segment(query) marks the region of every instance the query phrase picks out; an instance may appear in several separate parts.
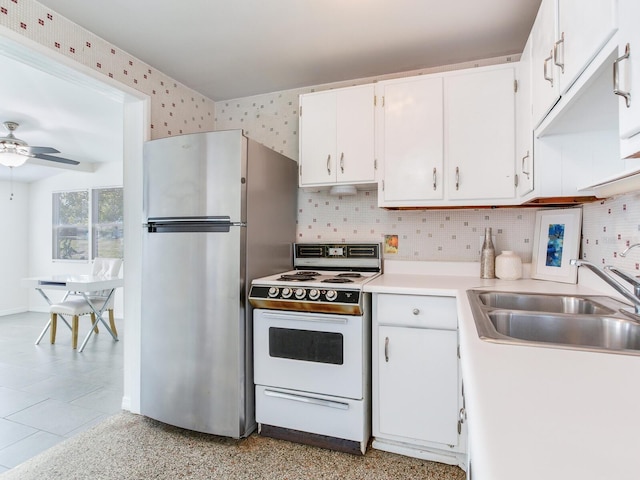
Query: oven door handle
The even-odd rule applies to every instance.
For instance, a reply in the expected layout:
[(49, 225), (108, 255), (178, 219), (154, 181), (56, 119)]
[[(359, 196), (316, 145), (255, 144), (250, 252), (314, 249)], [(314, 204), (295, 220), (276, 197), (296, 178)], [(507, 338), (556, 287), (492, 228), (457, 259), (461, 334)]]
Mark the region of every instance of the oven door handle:
[(349, 410), (349, 404), (347, 403), (338, 402), (326, 400), (310, 397), (300, 395), (296, 395), (272, 390), (266, 389), (264, 391), (265, 395), (273, 397), (306, 403), (344, 410)]
[(265, 318), (274, 320), (297, 321), (303, 321), (319, 323), (346, 324), (348, 323), (348, 319), (344, 317), (324, 315), (320, 316), (305, 316), (293, 314), (287, 315), (287, 314), (262, 312), (264, 313), (260, 314)]

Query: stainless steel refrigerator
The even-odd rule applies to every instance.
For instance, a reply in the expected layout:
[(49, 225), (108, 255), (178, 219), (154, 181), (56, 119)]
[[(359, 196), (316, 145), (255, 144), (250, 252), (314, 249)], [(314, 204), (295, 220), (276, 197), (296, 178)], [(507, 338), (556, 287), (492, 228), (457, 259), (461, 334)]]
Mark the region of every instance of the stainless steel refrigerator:
[(144, 214), (141, 339), (141, 414), (165, 423), (196, 431), (237, 438), (248, 436), (255, 428), (252, 352), (252, 312), (247, 298), (251, 279), (291, 269), (291, 246), (295, 238), (297, 191), (297, 163), (244, 136), (240, 129), (178, 136), (146, 142), (144, 149)]

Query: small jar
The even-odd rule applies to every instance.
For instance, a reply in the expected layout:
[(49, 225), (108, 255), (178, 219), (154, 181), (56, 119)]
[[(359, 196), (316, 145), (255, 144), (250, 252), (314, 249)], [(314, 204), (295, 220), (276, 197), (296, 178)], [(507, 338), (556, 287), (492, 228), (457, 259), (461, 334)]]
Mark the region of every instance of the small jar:
[(522, 277), (522, 262), (520, 257), (512, 251), (502, 251), (502, 253), (496, 257), (495, 264), (495, 273), (497, 278), (505, 280), (515, 280)]

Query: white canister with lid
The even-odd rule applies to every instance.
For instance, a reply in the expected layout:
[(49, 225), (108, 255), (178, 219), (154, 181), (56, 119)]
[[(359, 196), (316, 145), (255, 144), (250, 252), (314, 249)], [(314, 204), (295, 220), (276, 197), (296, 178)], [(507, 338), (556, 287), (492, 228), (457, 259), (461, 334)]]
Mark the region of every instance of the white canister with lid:
[(497, 278), (507, 280), (515, 280), (522, 277), (522, 262), (520, 257), (512, 251), (502, 251), (502, 253), (495, 258), (495, 274)]

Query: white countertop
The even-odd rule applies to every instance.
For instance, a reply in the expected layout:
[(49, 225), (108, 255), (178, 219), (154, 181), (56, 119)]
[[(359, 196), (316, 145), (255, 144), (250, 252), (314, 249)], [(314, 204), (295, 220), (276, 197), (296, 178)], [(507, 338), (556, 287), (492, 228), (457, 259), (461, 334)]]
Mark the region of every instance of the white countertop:
[(385, 262), (385, 273), (365, 286), (365, 291), (380, 293), (456, 296), (458, 305), (462, 371), (468, 420), (469, 444), (474, 480), (569, 480), (640, 479), (640, 468), (636, 460), (640, 452), (640, 356), (633, 356), (538, 347), (519, 346), (491, 343), (479, 339), (465, 291), (474, 288), (547, 293), (610, 294), (605, 284), (597, 290), (585, 286), (527, 279), (512, 281), (478, 279), (479, 264), (438, 264), (430, 262), (408, 262), (404, 265), (399, 262)]

